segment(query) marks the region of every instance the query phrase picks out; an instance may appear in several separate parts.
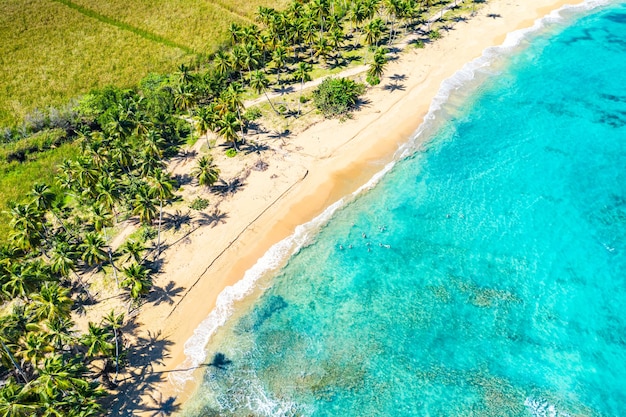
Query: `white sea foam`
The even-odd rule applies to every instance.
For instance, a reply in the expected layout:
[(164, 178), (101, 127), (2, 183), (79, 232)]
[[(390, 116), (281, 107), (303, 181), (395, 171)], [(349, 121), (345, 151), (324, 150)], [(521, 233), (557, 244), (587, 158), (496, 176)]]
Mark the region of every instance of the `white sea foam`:
[(313, 220), (297, 227), (294, 234), (272, 246), (245, 274), (243, 278), (234, 285), (226, 288), (219, 294), (214, 310), (198, 325), (193, 335), (185, 344), (184, 351), (187, 359), (177, 368), (182, 371), (169, 373), (169, 378), (180, 390), (192, 377), (193, 370), (206, 361), (205, 348), (212, 334), (232, 315), (235, 302), (242, 299), (253, 290), (257, 281), (268, 272), (276, 270), (291, 256), (308, 243), (320, 227), (327, 223), (335, 212), (354, 197), (376, 185), (384, 175), (392, 169), (397, 161), (415, 152), (416, 143), (421, 143), (420, 138), (423, 134), (431, 129), (438, 113), (449, 100), (452, 93), (472, 83), (479, 72), (489, 74), (485, 70), (499, 57), (509, 54), (529, 37), (551, 23), (562, 21), (566, 18), (566, 13), (587, 11), (610, 3), (610, 0), (589, 0), (579, 5), (567, 5), (536, 21), (532, 27), (515, 31), (508, 34), (502, 45), (486, 48), (483, 52), (482, 56), (466, 64), (451, 77), (443, 81), (437, 94), (433, 99), (423, 122), (407, 143), (398, 150), (393, 161), (373, 176), (371, 180), (357, 190), (349, 197), (345, 197), (334, 203)]
[(397, 153), (400, 158), (405, 157), (413, 153), (417, 146), (424, 142), (420, 139), (426, 132), (430, 132), (438, 118), (438, 114), (450, 100), (452, 94), (462, 88), (466, 88), (475, 82), (479, 75), (487, 76), (492, 73), (486, 69), (492, 66), (493, 62), (499, 58), (509, 55), (535, 34), (551, 24), (564, 21), (569, 14), (577, 14), (610, 4), (612, 0), (589, 0), (577, 5), (566, 5), (535, 21), (532, 27), (521, 29), (508, 33), (504, 41), (501, 45), (486, 48), (481, 56), (467, 63), (463, 67), (450, 77), (442, 82), (437, 93), (431, 102), (428, 112), (424, 117), (423, 122), (412, 136), (410, 141)]
[(525, 401), (524, 405), (525, 405), (533, 417), (571, 417), (571, 415), (565, 412), (558, 410), (556, 406), (543, 399), (537, 399), (529, 397)]

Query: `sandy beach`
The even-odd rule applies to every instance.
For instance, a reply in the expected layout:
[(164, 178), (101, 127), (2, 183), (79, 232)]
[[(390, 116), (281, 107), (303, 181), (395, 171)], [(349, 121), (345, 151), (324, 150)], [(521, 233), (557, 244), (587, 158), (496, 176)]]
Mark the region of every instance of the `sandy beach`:
[[(464, 64), (480, 56), (485, 48), (502, 44), (508, 32), (532, 26), (535, 20), (570, 2), (559, 0), (492, 0), (482, 6), (476, 16), (465, 22), (457, 22), (450, 31), (442, 31), (443, 38), (421, 49), (409, 47), (399, 54), (399, 59), (389, 62), (381, 85), (369, 89), (364, 97), (366, 104), (347, 121), (328, 120), (317, 123), (299, 134), (267, 143), (271, 148), (260, 156), (250, 155), (243, 170), (222, 166), (222, 176), (229, 179), (244, 172), (246, 176), (244, 189), (221, 201), (219, 209), (225, 216), (209, 225), (164, 235), (167, 246), (161, 271), (155, 283), (156, 287), (174, 289), (171, 301), (146, 304), (136, 317), (142, 333), (159, 334), (168, 341), (167, 354), (151, 371), (161, 376), (161, 381), (151, 385), (152, 396), (175, 397), (179, 405), (194, 388), (194, 383), (187, 383), (183, 391), (166, 377), (185, 362), (184, 345), (199, 324), (214, 308), (218, 295), (227, 287), (237, 282), (271, 246), (292, 234), (297, 226), (311, 220), (332, 203), (359, 188), (391, 161), (401, 145), (407, 142), (422, 122), (443, 81), (462, 68)], [(181, 160), (172, 165), (172, 171), (185, 170), (193, 161)], [(266, 171), (250, 169), (260, 157), (269, 165)], [(383, 87), (395, 83), (400, 83), (402, 88), (388, 90)], [(393, 81), (388, 78), (395, 74), (403, 81)]]

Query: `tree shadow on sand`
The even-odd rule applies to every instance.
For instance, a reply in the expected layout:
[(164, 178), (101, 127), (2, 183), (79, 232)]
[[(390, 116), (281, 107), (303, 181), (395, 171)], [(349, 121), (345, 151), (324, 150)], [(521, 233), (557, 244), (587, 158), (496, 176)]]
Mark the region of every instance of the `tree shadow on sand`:
[(199, 217), (195, 219), (195, 223), (199, 226), (209, 226), (214, 227), (221, 223), (225, 223), (227, 218), (228, 218), (228, 214), (220, 211), (216, 209), (216, 210), (211, 213), (199, 213)]
[[(154, 391), (156, 385), (164, 381), (166, 375), (162, 372), (154, 372), (154, 365), (163, 364), (163, 359), (169, 357), (169, 351), (172, 343), (159, 332), (154, 334), (149, 332), (144, 336), (137, 336), (135, 343), (128, 348), (127, 353), (128, 360), (126, 372), (118, 382), (116, 390), (102, 402), (109, 416), (131, 417), (143, 412), (151, 416), (170, 416), (181, 409), (174, 396), (163, 399), (160, 393), (154, 395), (150, 393)], [(132, 334), (138, 324), (132, 322), (127, 334)]]
[(225, 196), (234, 194), (245, 186), (245, 182), (239, 178), (235, 178), (227, 182), (225, 179), (220, 179), (219, 182), (211, 187), (211, 192), (215, 194), (223, 195)]
[(177, 296), (184, 291), (185, 288), (180, 286), (177, 287), (175, 281), (171, 281), (163, 287), (153, 286), (146, 300), (156, 306), (162, 303), (166, 303), (170, 305), (173, 305)]

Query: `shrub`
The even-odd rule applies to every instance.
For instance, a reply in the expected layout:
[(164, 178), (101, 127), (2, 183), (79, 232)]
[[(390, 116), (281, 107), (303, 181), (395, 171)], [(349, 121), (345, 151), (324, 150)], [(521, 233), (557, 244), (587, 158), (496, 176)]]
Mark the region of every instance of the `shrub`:
[(237, 155), (237, 151), (233, 148), (229, 148), (225, 153), (226, 156), (231, 158), (236, 156)]
[(436, 40), (441, 38), (442, 37), (441, 33), (437, 30), (433, 30), (429, 32), (429, 35), (428, 35), (431, 40)]
[(415, 42), (414, 46), (418, 49), (423, 49), (425, 47), (425, 43), (421, 40), (419, 40)]
[(246, 110), (244, 114), (243, 113), (243, 118), (249, 121), (253, 121), (261, 117), (262, 115), (261, 111), (257, 108), (253, 107)]
[(380, 84), (380, 78), (376, 76), (368, 75), (366, 79), (366, 82), (372, 86), (374, 86)]
[(191, 209), (199, 211), (206, 209), (209, 205), (209, 201), (210, 200), (199, 197), (197, 197), (189, 206)]
[(328, 118), (344, 115), (356, 105), (358, 98), (364, 91), (364, 85), (346, 78), (326, 78), (313, 93), (314, 102), (317, 108)]

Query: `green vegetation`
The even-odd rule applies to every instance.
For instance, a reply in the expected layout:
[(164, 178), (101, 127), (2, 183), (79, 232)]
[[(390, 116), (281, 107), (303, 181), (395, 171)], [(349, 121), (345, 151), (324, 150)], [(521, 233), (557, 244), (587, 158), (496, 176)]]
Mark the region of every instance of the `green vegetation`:
[[(260, 110), (244, 108), (245, 95), (263, 94), (269, 105), (263, 112), (282, 120), (302, 118), (304, 83), (313, 76), (350, 65), (350, 55), (368, 64), (368, 77), (374, 84), (381, 81), (387, 60), (385, 45), (416, 26), (428, 5), (412, 0), (356, 0), (339, 2), (330, 0), (293, 0), (283, 12), (260, 6), (254, 24), (231, 24), (228, 28), (230, 47), (218, 50), (212, 60), (193, 68), (181, 63), (171, 75), (148, 75), (133, 88), (109, 87), (96, 89), (63, 109), (32, 113), (19, 128), (3, 132), (0, 159), (2, 196), (8, 200), (5, 241), (0, 244), (0, 299), (5, 311), (0, 317), (0, 416), (92, 416), (104, 414), (99, 399), (117, 387), (119, 373), (126, 365), (124, 358), (124, 315), (113, 311), (98, 323), (89, 323), (86, 333), (75, 332), (70, 310), (97, 300), (90, 285), (113, 286), (107, 279), (113, 274), (116, 296), (123, 300), (129, 312), (147, 300), (161, 256), (161, 229), (165, 219), (164, 208), (176, 200), (177, 181), (165, 169), (167, 160), (179, 154), (180, 147), (198, 133), (214, 132), (228, 147), (227, 153), (233, 156), (256, 145), (248, 137), (252, 121), (262, 116)], [(101, 38), (90, 38), (96, 29), (119, 36), (120, 42), (146, 42), (158, 56), (155, 45), (171, 52), (172, 45), (182, 45), (175, 53), (183, 57), (184, 40), (171, 38), (160, 19), (184, 16), (184, 9), (170, 10), (173, 0), (158, 14), (155, 1), (144, 0), (130, 4), (119, 2), (132, 11), (141, 8), (152, 17), (142, 21), (133, 13), (87, 0), (44, 0), (46, 14), (33, 2), (23, 5), (34, 14), (15, 25), (26, 29), (25, 38), (44, 50), (47, 44), (27, 26), (46, 20), (62, 34), (88, 39), (91, 50), (106, 49)], [(313, 93), (314, 103), (326, 117), (347, 117), (366, 87), (347, 78), (328, 78)], [(210, 156), (201, 156), (193, 173), (199, 184), (227, 194), (241, 185), (239, 179), (215, 185), (220, 173)], [(130, 217), (143, 226), (118, 248), (111, 246), (108, 233)], [(273, 87), (290, 87), (295, 95), (275, 107), (267, 91)], [(9, 0), (2, 5), (16, 21), (20, 19), (16, 9), (26, 1)], [(235, 13), (239, 11), (222, 0), (212, 5)], [(196, 198), (193, 209), (206, 209), (208, 201)], [(79, 35), (67, 29), (63, 17), (83, 32)], [(122, 50), (121, 57), (132, 58), (135, 50)], [(179, 0), (178, 5), (189, 6), (193, 0)], [(62, 17), (47, 15), (48, 6)], [(52, 56), (46, 51), (42, 53), (46, 61)], [(29, 44), (16, 42), (18, 48)], [(89, 273), (90, 283), (83, 279)]]
[(190, 208), (194, 210), (201, 211), (205, 209), (209, 206), (209, 200), (199, 197), (197, 197), (189, 206)]
[(314, 102), (317, 108), (328, 118), (343, 116), (356, 106), (359, 96), (363, 93), (365, 88), (363, 84), (359, 84), (352, 80), (344, 78), (327, 78), (320, 84), (319, 88), (314, 91), (313, 96)]
[(0, 3), (0, 85), (0, 126), (16, 124), (37, 108), (65, 105), (69, 99), (85, 93), (92, 89), (109, 84), (128, 86), (135, 84), (147, 73), (171, 70), (176, 62), (186, 59), (187, 55), (184, 51), (147, 39), (129, 31), (92, 19), (65, 5), (51, 0), (28, 1), (24, 0), (8, 0)]
[(216, 50), (229, 39), (229, 25), (251, 23), (258, 6), (270, 4), (281, 6), (286, 4), (285, 0), (276, 2), (254, 0), (235, 5), (229, 0), (210, 2), (199, 0), (138, 0), (130, 2), (117, 0), (103, 2), (90, 0), (7, 0), (0, 3), (0, 117), (0, 127), (17, 124), (36, 109), (58, 106), (93, 89), (110, 84), (129, 88), (151, 72), (169, 72), (181, 63), (199, 60), (203, 56)]

